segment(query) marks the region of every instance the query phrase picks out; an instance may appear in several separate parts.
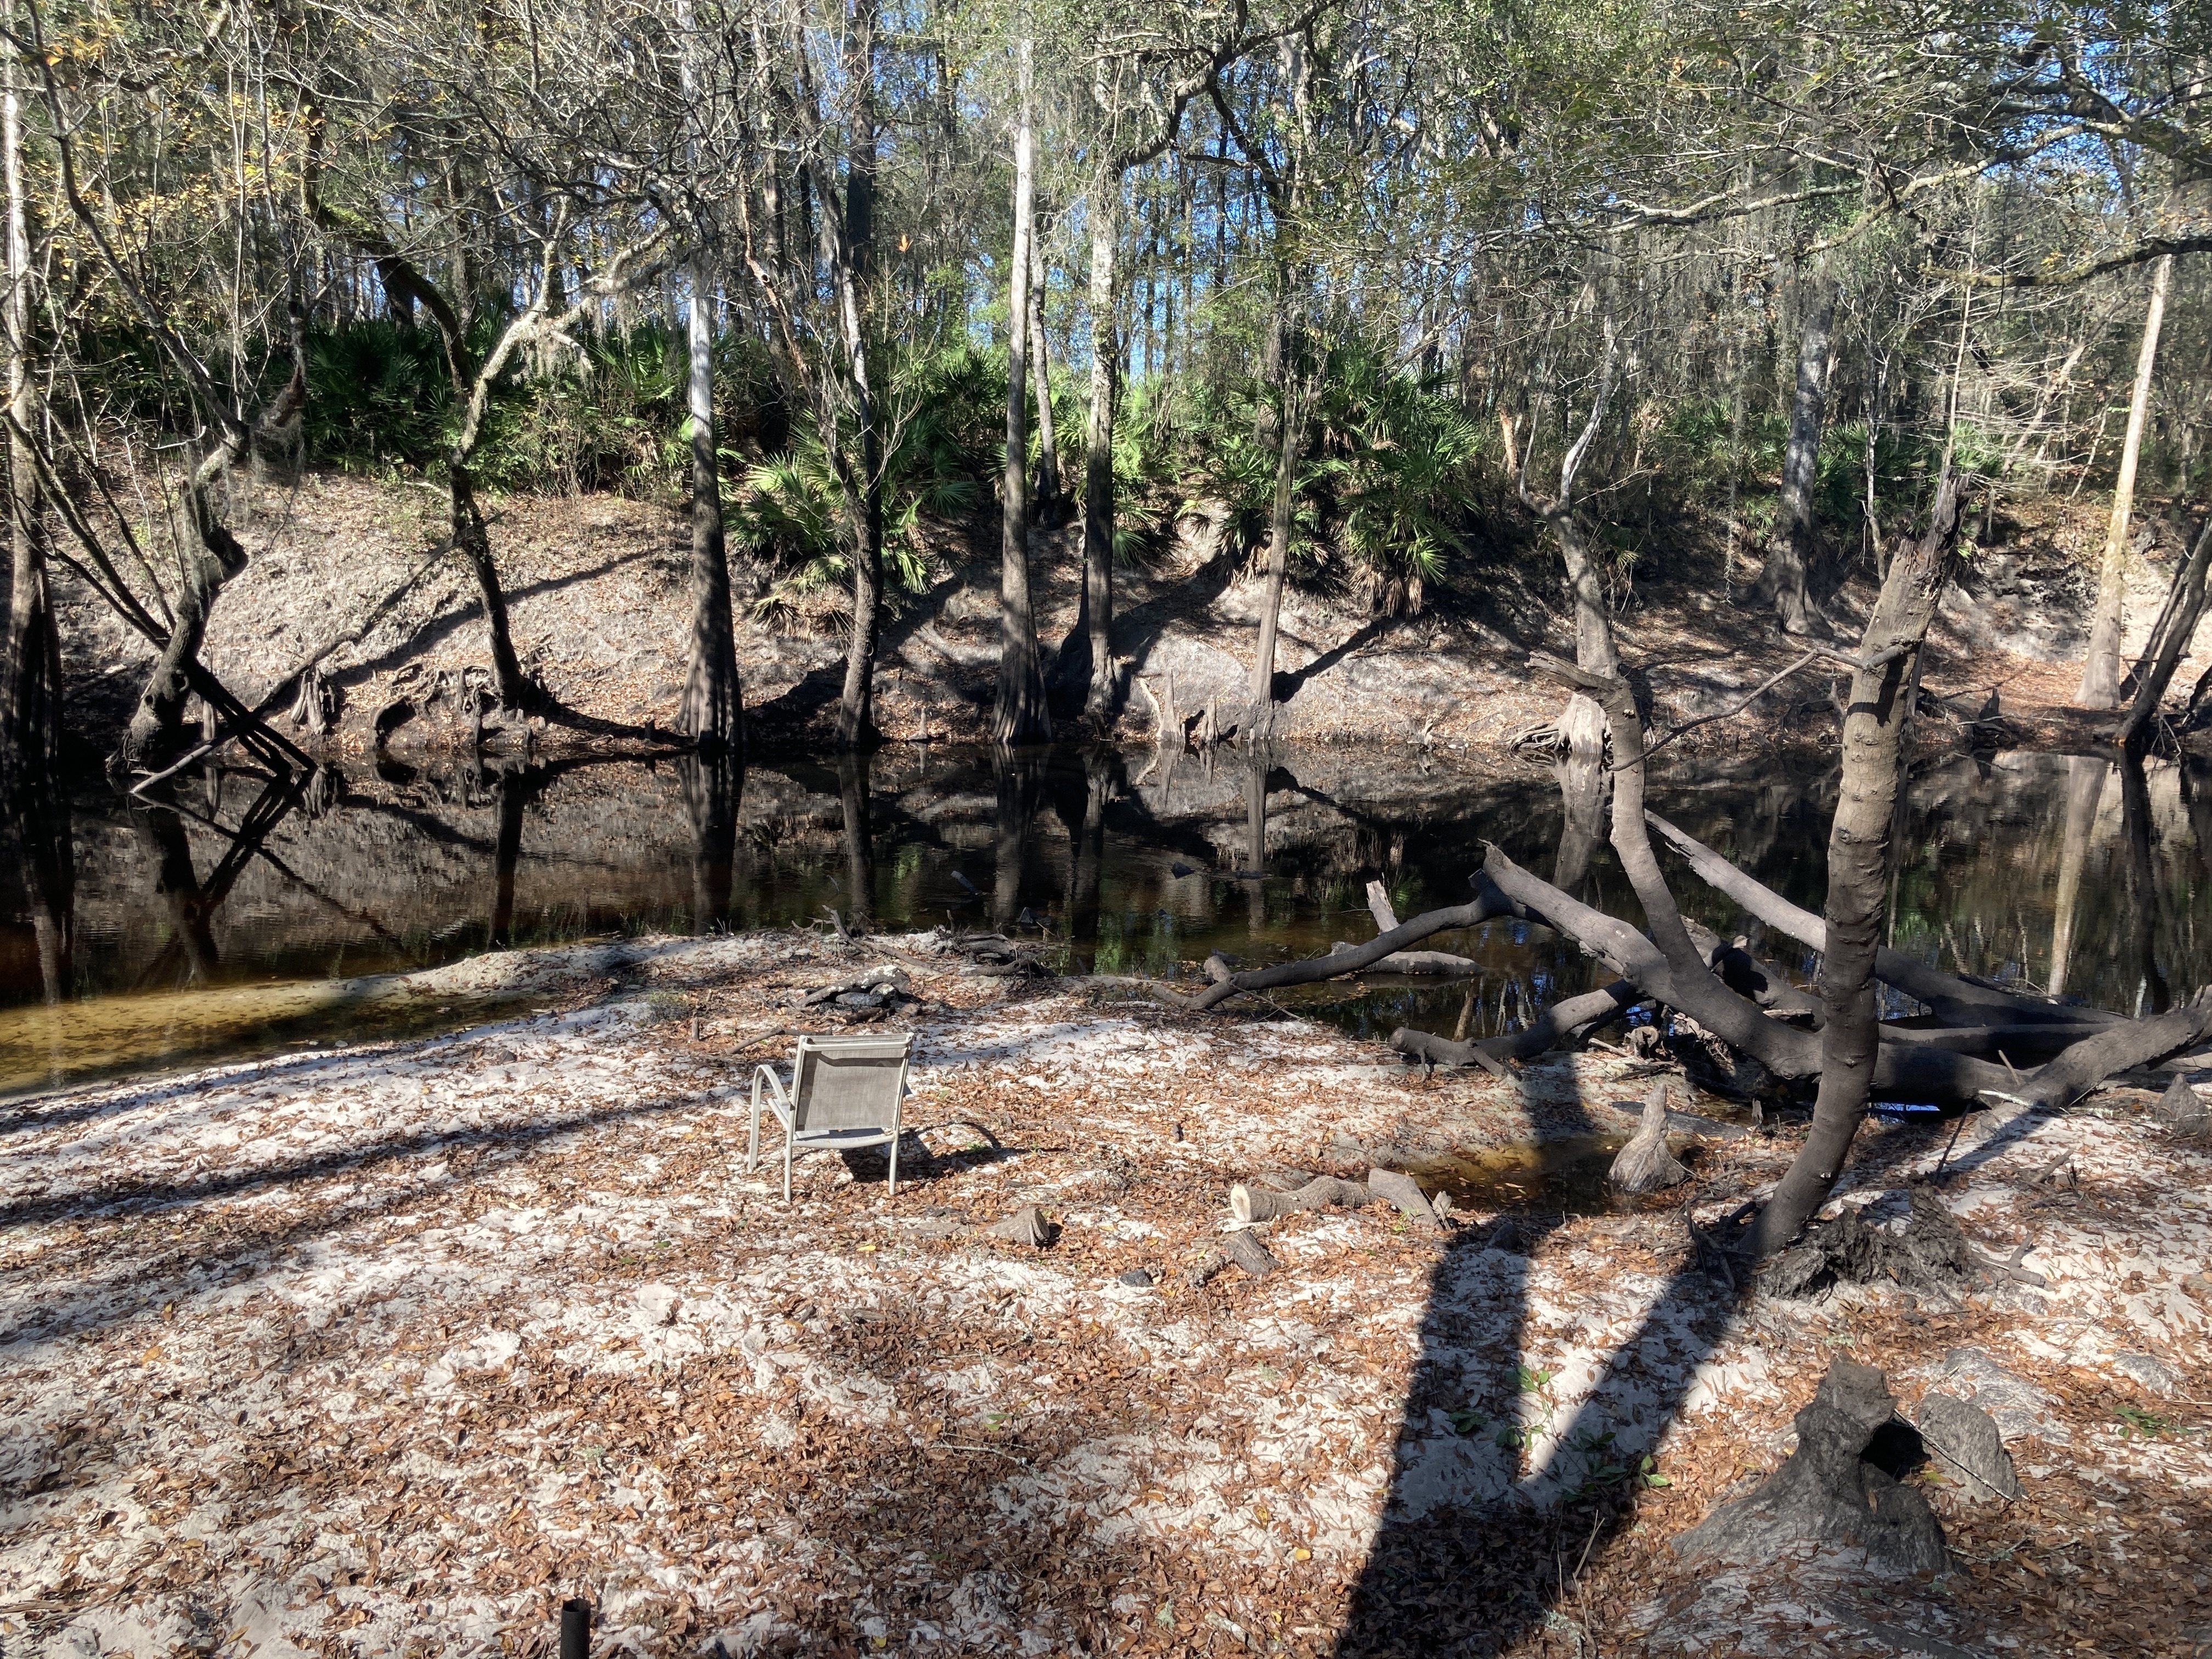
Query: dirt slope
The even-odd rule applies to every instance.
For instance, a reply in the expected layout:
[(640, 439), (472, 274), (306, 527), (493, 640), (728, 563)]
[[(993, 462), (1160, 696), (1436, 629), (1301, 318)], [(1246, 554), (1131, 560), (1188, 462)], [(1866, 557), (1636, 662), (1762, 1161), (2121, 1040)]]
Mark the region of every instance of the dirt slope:
[[(399, 752), (465, 742), (456, 699), (433, 692), (489, 658), (472, 586), (453, 562), (435, 562), (405, 586), (438, 542), (443, 499), (431, 488), (324, 473), (290, 485), (241, 483), (234, 517), (252, 562), (223, 592), (208, 633), (207, 659), (240, 693), (254, 698), (331, 639), (350, 637), (384, 597), (405, 587), (370, 629), (327, 660), (343, 699), (338, 747), (366, 750), (376, 712), (404, 697), (421, 712), (392, 738)], [(1556, 694), (1528, 683), (1528, 651), (1569, 643), (1548, 550), (1473, 592), (1446, 595), (1422, 617), (1374, 618), (1324, 595), (1293, 592), (1285, 611), (1277, 685), (1294, 739), (1437, 746), (1478, 756), (1556, 708)], [(687, 614), (684, 526), (670, 511), (618, 497), (510, 497), (497, 502), (490, 525), (523, 661), (565, 705), (590, 718), (641, 728), (672, 720), (684, 676)], [(2005, 546), (1972, 556), (1949, 602), (1927, 683), (1941, 690), (1999, 690), (2008, 709), (2063, 702), (2071, 689), (2088, 587), (2081, 562), (2096, 547), (2095, 514), (2054, 507)], [(1218, 523), (1191, 517), (1158, 567), (1121, 574), (1115, 654), (1190, 718), (1216, 700), (1224, 720), (1247, 698), (1260, 596), (1245, 548), (1224, 543)], [(879, 722), (890, 739), (982, 738), (996, 653), (995, 540), (946, 526), (933, 538), (944, 578), (888, 623), (878, 684)], [(1765, 622), (1695, 583), (1676, 580), (1626, 595), (1617, 623), (1631, 669), (1644, 674), (1662, 723), (1724, 708), (1796, 653)], [(841, 639), (769, 631), (748, 614), (740, 622), (740, 663), (757, 735), (772, 745), (813, 746), (837, 684)], [(111, 749), (144, 668), (146, 648), (65, 574), (61, 586), (76, 727), (93, 750)], [(1826, 679), (1809, 675), (1697, 743), (1739, 745), (1802, 736), (1808, 711), (1826, 706)], [(1036, 544), (1041, 633), (1050, 648), (1074, 622), (1078, 553), (1064, 532)], [(2148, 628), (2181, 537), (2169, 527), (2137, 571), (2129, 608), (2130, 644)], [(1133, 690), (1115, 737), (1149, 738), (1156, 728), (1151, 697)], [(1839, 629), (1851, 635), (1868, 597), (1861, 580), (1833, 602)], [(1674, 562), (1719, 574), (1717, 553), (1690, 548)], [(2212, 659), (2211, 625), (2180, 684)], [(1730, 586), (1740, 596), (1754, 570), (1740, 561)]]

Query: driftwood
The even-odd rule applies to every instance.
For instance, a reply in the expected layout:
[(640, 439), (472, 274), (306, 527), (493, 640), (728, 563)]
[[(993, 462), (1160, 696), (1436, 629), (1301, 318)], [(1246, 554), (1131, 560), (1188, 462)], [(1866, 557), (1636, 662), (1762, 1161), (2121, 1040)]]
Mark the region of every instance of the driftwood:
[(1194, 1288), (1202, 1287), (1232, 1264), (1227, 1256), (1218, 1251), (1211, 1253), (1203, 1260), (1188, 1269), (1185, 1275), (1186, 1283)]
[(1477, 897), (1468, 904), (1444, 908), (1417, 916), (1370, 941), (1344, 951), (1239, 972), (1188, 1000), (1166, 994), (1170, 1000), (1199, 1010), (1209, 1009), (1238, 994), (1320, 981), (1364, 971), (1397, 951), (1441, 933), (1473, 927), (1498, 917), (1522, 915), (1515, 902), (1477, 875)]
[(1374, 1201), (1377, 1195), (1365, 1184), (1321, 1176), (1291, 1192), (1274, 1191), (1239, 1184), (1231, 1188), (1231, 1207), (1233, 1217), (1240, 1222), (1255, 1223), (1273, 1219), (1288, 1213), (1337, 1206), (1355, 1209)]
[(835, 1001), (847, 1007), (873, 1007), (903, 1000), (915, 1000), (911, 978), (902, 969), (886, 964), (799, 994), (796, 1006), (811, 1007)]
[(1006, 977), (1051, 977), (1054, 971), (1040, 957), (1034, 948), (1014, 942), (1000, 933), (986, 934), (948, 934), (945, 940), (949, 948), (969, 960), (960, 971), (963, 976)]
[[(1373, 971), (1398, 973), (1413, 976), (1470, 977), (1481, 972), (1480, 964), (1466, 957), (1439, 951), (1396, 951), (1370, 965)], [(1380, 879), (1370, 879), (1366, 887), (1367, 902), (1379, 933), (1388, 933), (1401, 925)], [(1340, 941), (1332, 945), (1332, 955), (1355, 948), (1347, 942)]]
[(1392, 1202), (1407, 1218), (1417, 1224), (1433, 1229), (1439, 1225), (1436, 1211), (1413, 1179), (1401, 1172), (1377, 1169), (1370, 1171), (1366, 1187), (1376, 1197)]
[(1249, 1231), (1241, 1229), (1229, 1235), (1225, 1248), (1229, 1258), (1246, 1273), (1255, 1278), (1264, 1278), (1277, 1269), (1280, 1265), (1255, 1234)]
[(981, 1230), (985, 1236), (1000, 1238), (1041, 1249), (1050, 1243), (1051, 1229), (1038, 1206), (1024, 1206), (1002, 1219)]
[(1669, 1117), (1668, 1085), (1662, 1081), (1655, 1085), (1644, 1101), (1641, 1124), (1636, 1134), (1620, 1151), (1609, 1169), (1609, 1180), (1615, 1189), (1632, 1194), (1643, 1194), (1677, 1185), (1689, 1178), (1689, 1172), (1668, 1150), (1666, 1139)]
[(1622, 1016), (1644, 999), (1633, 983), (1623, 979), (1604, 988), (1553, 1003), (1521, 1031), (1468, 1043), (1407, 1028), (1395, 1030), (1389, 1042), (1394, 1048), (1433, 1065), (1482, 1065), (1497, 1075), (1510, 1076), (1499, 1062), (1532, 1058), (1554, 1048), (1569, 1046)]
[[(1412, 976), (1469, 977), (1481, 972), (1480, 964), (1468, 958), (1447, 952), (1425, 951), (1396, 951), (1370, 964), (1364, 971), (1399, 974)], [(1331, 955), (1343, 954), (1357, 948), (1347, 941), (1337, 941), (1331, 946)]]
[[(2026, 1073), (1930, 1042), (1925, 1030), (1903, 1041), (1885, 1028), (1875, 1062), (1874, 1084), (1885, 1097), (1978, 1106), (1996, 1099), (2017, 1109), (2063, 1108), (2081, 1097), (2114, 1073), (2147, 1065), (2186, 1048), (2212, 1030), (2212, 996), (2202, 992), (2187, 1007), (2137, 1022), (2113, 1018), (2040, 1066)], [(1678, 974), (1651, 941), (1626, 924), (1591, 909), (1515, 865), (1493, 845), (1486, 860), (1484, 872), (1523, 917), (1551, 927), (1602, 959), (1651, 998), (1690, 1016), (1699, 1026), (1784, 1079), (1812, 1079), (1820, 1069), (1820, 1036), (1772, 1018), (1705, 969)], [(2031, 1001), (1927, 971), (1960, 995), (1929, 986), (1935, 994), (1984, 1012), (2039, 1009), (2055, 1023), (2089, 1024), (2088, 1011)]]
[[(2121, 1017), (2102, 1011), (2022, 997), (1964, 977), (1948, 975), (1905, 954), (1886, 948), (1876, 952), (1876, 977), (1926, 1005), (1948, 1024), (1965, 1025), (2002, 1018), (2013, 1022), (2104, 1024), (2121, 1024)], [(1782, 897), (1657, 814), (1646, 811), (1645, 820), (1685, 858), (1698, 878), (1771, 927), (1819, 951), (1826, 950), (1825, 920)]]

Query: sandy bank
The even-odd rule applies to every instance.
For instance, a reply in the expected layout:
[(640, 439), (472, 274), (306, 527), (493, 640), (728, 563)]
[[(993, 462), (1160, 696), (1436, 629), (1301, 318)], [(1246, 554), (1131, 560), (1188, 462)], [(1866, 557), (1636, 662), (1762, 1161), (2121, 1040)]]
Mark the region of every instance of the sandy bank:
[[(42, 1653), (541, 1651), (562, 1595), (590, 1595), (615, 1651), (1802, 1651), (1879, 1625), (1937, 1636), (1966, 1650), (2171, 1651), (2207, 1621), (2208, 1398), (2206, 1153), (2157, 1138), (2124, 1089), (1971, 1152), (1944, 1195), (1975, 1239), (2050, 1278), (1937, 1308), (1893, 1291), (1745, 1309), (1697, 1261), (1672, 1206), (1590, 1218), (1479, 1212), (1449, 1232), (1422, 1233), (1380, 1209), (1293, 1216), (1266, 1233), (1285, 1272), (1188, 1286), (1182, 1271), (1218, 1243), (1227, 1183), (1271, 1169), (1359, 1170), (1626, 1121), (1606, 1104), (1643, 1086), (1611, 1055), (1553, 1058), (1509, 1085), (1395, 1066), (1380, 1048), (1281, 1015), (1198, 1019), (1097, 986), (967, 978), (922, 935), (857, 951), (774, 933), (483, 958), (440, 973), (529, 984), (532, 1012), (448, 1036), (375, 1042), (44, 1097), (0, 1118), (1, 1262), (0, 1632)], [(1857, 1596), (1847, 1562), (1786, 1563), (1755, 1574), (1684, 1573), (1663, 1543), (1782, 1455), (1791, 1415), (1837, 1350), (1885, 1366), (1905, 1409), (1939, 1383), (1998, 1411), (2029, 1498), (1990, 1510), (1931, 1486), (1958, 1557), (1948, 1579)], [(887, 1198), (878, 1164), (805, 1160), (792, 1206), (742, 1170), (744, 1079), (799, 1030), (837, 1028), (798, 995), (890, 953), (915, 975), (918, 1147)], [(1881, 1203), (1944, 1152), (1938, 1133), (1869, 1127), (1844, 1197)], [(1788, 1137), (1707, 1146), (1690, 1205), (1710, 1218), (1777, 1176)], [(1020, 1203), (1042, 1205), (1060, 1233), (1042, 1253), (968, 1232)]]

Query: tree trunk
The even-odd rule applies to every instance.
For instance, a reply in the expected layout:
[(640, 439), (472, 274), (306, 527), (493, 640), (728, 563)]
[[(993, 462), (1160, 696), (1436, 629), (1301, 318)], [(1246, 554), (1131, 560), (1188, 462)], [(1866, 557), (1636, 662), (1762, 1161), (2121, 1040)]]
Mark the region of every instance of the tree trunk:
[(228, 436), (194, 469), (185, 507), (193, 539), (183, 586), (175, 603), (169, 637), (147, 678), (126, 732), (123, 754), (133, 767), (147, 762), (174, 742), (182, 730), (184, 709), (189, 696), (188, 665), (197, 660), (210, 613), (223, 586), (246, 566), (246, 551), (216, 515), (211, 494), (214, 484), (245, 452), (246, 444), (236, 436)]
[(883, 496), (879, 476), (880, 441), (873, 419), (872, 400), (867, 395), (864, 365), (856, 347), (854, 353), (858, 413), (864, 477), (848, 494), (848, 513), (854, 544), (854, 615), (836, 730), (837, 746), (845, 751), (874, 746), (879, 737), (872, 720), (872, 673), (879, 635), (883, 581)]
[(1754, 601), (1772, 606), (1784, 631), (1793, 634), (1808, 633), (1814, 621), (1808, 586), (1817, 550), (1817, 526), (1814, 499), (1825, 411), (1826, 377), (1838, 290), (1824, 255), (1805, 276), (1798, 361), (1780, 498), (1765, 563), (1753, 592)]
[[(0, 89), (0, 169), (4, 169), (7, 206), (5, 250), (9, 286), (4, 305), (9, 405), (15, 422), (8, 438), (10, 561), (3, 655), (0, 655), (0, 799), (9, 819), (28, 823), (27, 795), (51, 795), (61, 734), (61, 685), (58, 627), (47, 581), (46, 553), (46, 507), (35, 458), (24, 434), (36, 433), (43, 421), (42, 402), (28, 361), (35, 275), (30, 242), (30, 207), (22, 165), (21, 102), (17, 83), (18, 58), (12, 40), (0, 40), (6, 79)], [(12, 27), (12, 0), (0, 17)]]
[(694, 892), (692, 929), (695, 933), (709, 934), (727, 925), (733, 889), (735, 843), (744, 778), (743, 763), (736, 750), (726, 749), (710, 754), (703, 750), (700, 753), (683, 756), (678, 762), (679, 781), (694, 835), (693, 868)]
[(1022, 43), (1022, 81), (1017, 131), (1009, 324), (1006, 447), (1004, 467), (1001, 568), (1001, 650), (993, 723), (994, 740), (1009, 744), (1050, 741), (1052, 727), (1044, 690), (1032, 606), (1028, 547), (1026, 393), (1034, 180), (1034, 137), (1029, 74), (1029, 42)]
[(1821, 1070), (1811, 1132), (1757, 1223), (1753, 1249), (1763, 1259), (1791, 1240), (1827, 1198), (1866, 1109), (1875, 1079), (1880, 1038), (1875, 968), (1886, 908), (1889, 858), (1901, 773), (1901, 742), (1917, 659), (1950, 573), (1962, 514), (1959, 482), (1948, 471), (1940, 483), (1927, 533), (1894, 556), (1860, 647), (1862, 666), (1855, 672), (1844, 726), (1841, 787), (1829, 843), (1826, 939), (1819, 990), (1826, 1017), (1821, 1036)]
[[(1618, 332), (1609, 315), (1605, 320), (1605, 353), (1589, 413), (1583, 430), (1562, 457), (1559, 495), (1544, 496), (1529, 489), (1525, 466), (1534, 457), (1519, 453), (1511, 416), (1501, 408), (1499, 416), (1508, 468), (1523, 506), (1538, 514), (1559, 540), (1569, 601), (1576, 621), (1576, 666), (1606, 681), (1618, 678), (1620, 666), (1595, 557), (1575, 518), (1574, 491), (1579, 471), (1604, 421), (1614, 386), (1619, 353)], [(1578, 690), (1571, 696), (1556, 726), (1558, 744), (1568, 755), (1595, 769), (1601, 763), (1607, 726), (1604, 714), (1594, 700)]]
[[(817, 246), (830, 277), (846, 382), (842, 400), (822, 382), (813, 383), (816, 420), (822, 441), (837, 473), (853, 564), (854, 610), (835, 738), (841, 751), (871, 748), (881, 740), (872, 719), (872, 680), (881, 622), (884, 529), (883, 453), (869, 362), (864, 284), (872, 266), (877, 134), (873, 48), (877, 12), (874, 0), (855, 0), (848, 35), (845, 73), (854, 92), (843, 212), (832, 211), (835, 172), (817, 152), (799, 172), (800, 217), (808, 246)], [(805, 357), (794, 334), (785, 334), (793, 385), (805, 384)], [(837, 410), (843, 403), (860, 451), (858, 469), (853, 466)], [(777, 304), (787, 331), (792, 325), (791, 314), (781, 300)], [(811, 198), (818, 189), (823, 210), (815, 212)], [(799, 260), (801, 281), (812, 261)]]
[(2189, 556), (2176, 574), (2172, 594), (2147, 648), (2134, 699), (2115, 736), (2125, 754), (2137, 763), (2148, 749), (2159, 707), (2181, 660), (2187, 653), (2206, 606), (2209, 574), (2212, 574), (2212, 514), (2209, 514)]
[(1092, 356), (1085, 465), (1081, 646), (1072, 635), (1067, 647), (1084, 650), (1087, 684), (1082, 708), (1085, 717), (1102, 724), (1112, 719), (1117, 701), (1110, 647), (1114, 603), (1113, 574), (1115, 508), (1113, 453), (1119, 356), (1115, 272), (1121, 174), (1102, 169), (1094, 183), (1089, 216), (1091, 239), (1090, 282)]
[(1052, 404), (1048, 345), (1044, 323), (1045, 265), (1040, 245), (1033, 232), (1031, 239), (1031, 270), (1027, 306), (1029, 332), (1040, 451), (1031, 515), (1040, 529), (1049, 531), (1057, 528), (1061, 520), (1062, 497), (1054, 414)]
[[(1559, 541), (1575, 616), (1577, 665), (1604, 676), (1618, 675), (1619, 665), (1595, 559), (1575, 520), (1571, 505), (1563, 502), (1556, 513), (1546, 514)], [(1558, 723), (1560, 739), (1570, 757), (1580, 757), (1586, 764), (1595, 765), (1601, 753), (1607, 726), (1602, 712), (1593, 700), (1579, 693), (1571, 698)]]
[[(0, 637), (0, 851), (13, 858), (22, 872), (46, 1003), (58, 1004), (74, 990), (74, 870), (66, 793), (59, 781), (63, 691), (58, 626), (48, 583), (46, 554), (46, 507), (35, 457), (27, 439), (12, 428), (8, 439), (9, 558), (4, 637)], [(5, 307), (9, 407), (21, 434), (37, 433), (44, 409), (28, 362), (35, 270), (31, 255), (29, 200), (22, 167), (21, 102), (16, 79), (19, 62), (12, 40), (0, 40), (5, 84), (0, 84), (0, 163), (6, 190), (5, 261), (9, 282)], [(0, 22), (13, 27), (14, 5), (0, 5)]]
[(876, 877), (867, 757), (848, 753), (840, 757), (838, 767), (842, 823), (847, 861), (848, 924), (854, 933), (872, 929), (875, 924), (874, 894)]
[(210, 921), (216, 903), (202, 885), (194, 869), (189, 842), (177, 811), (169, 806), (154, 806), (136, 818), (155, 867), (155, 893), (168, 914), (172, 939), (185, 961), (186, 982), (199, 984), (210, 982), (221, 962)]
[(1245, 732), (1249, 743), (1264, 744), (1274, 736), (1279, 714), (1273, 694), (1276, 648), (1293, 518), (1297, 471), (1302, 436), (1294, 340), (1285, 339), (1283, 349), (1285, 368), (1279, 379), (1282, 408), (1278, 426), (1279, 448), (1277, 477), (1270, 518), (1268, 553)]
[(520, 769), (499, 772), (495, 789), (499, 815), (495, 848), (494, 890), (488, 933), (488, 947), (505, 950), (514, 943), (515, 885), (526, 806), (534, 791), (526, 781), (526, 773)]
[(694, 261), (690, 274), (691, 299), (688, 325), (688, 424), (691, 465), (691, 551), (690, 590), (693, 611), (690, 661), (676, 728), (699, 739), (702, 749), (727, 752), (742, 747), (742, 691), (737, 661), (713, 406), (713, 332), (706, 261)]
[(2119, 661), (2130, 524), (2135, 484), (2157, 349), (2172, 276), (2173, 257), (2168, 253), (2155, 264), (2103, 557), (2086, 659), (2077, 696), (2080, 706), (2101, 709), (2117, 708), (2120, 696)]

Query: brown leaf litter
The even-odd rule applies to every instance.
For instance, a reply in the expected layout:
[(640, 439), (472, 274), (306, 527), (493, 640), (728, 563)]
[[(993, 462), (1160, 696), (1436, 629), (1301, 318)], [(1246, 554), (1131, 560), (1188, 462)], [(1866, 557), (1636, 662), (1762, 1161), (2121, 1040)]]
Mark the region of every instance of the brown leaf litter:
[[(1515, 1653), (2195, 1653), (2209, 1626), (2205, 1152), (2148, 1127), (2131, 1091), (1948, 1158), (1942, 1198), (1988, 1254), (2026, 1243), (2048, 1290), (2009, 1284), (1938, 1306), (1893, 1290), (1844, 1288), (1820, 1304), (1741, 1303), (1693, 1248), (1675, 1196), (1599, 1218), (1477, 1211), (1437, 1233), (1385, 1206), (1296, 1212), (1263, 1228), (1279, 1273), (1183, 1277), (1223, 1242), (1228, 1185), (1274, 1171), (1346, 1175), (1581, 1129), (1625, 1135), (1645, 1069), (1595, 1052), (1527, 1067), (1524, 1087), (1402, 1066), (1376, 1046), (1283, 1015), (1194, 1017), (1085, 983), (979, 981), (928, 935), (846, 947), (796, 934), (483, 958), (448, 975), (536, 974), (535, 1012), (447, 1036), (358, 1045), (46, 1095), (6, 1109), (0, 1640), (51, 1653), (549, 1653), (563, 1597), (592, 1599), (602, 1652)], [(1923, 1474), (1954, 1548), (1954, 1571), (1929, 1584), (1874, 1580), (1834, 1559), (1689, 1573), (1665, 1543), (1780, 1460), (1791, 1416), (1838, 1350), (1884, 1368), (1908, 1413), (1934, 1388), (1969, 1396), (1997, 1415), (2027, 1496), (1983, 1508)], [(801, 1006), (805, 993), (887, 961), (911, 976), (918, 1133), (890, 1198), (876, 1161), (801, 1160), (791, 1206), (742, 1167), (750, 1066), (875, 1011)], [(1708, 1225), (1778, 1176), (1788, 1135), (1713, 1141), (1694, 1160), (1689, 1213)], [(1942, 1133), (1869, 1125), (1840, 1200), (1902, 1209), (1902, 1181), (1945, 1158)], [(1029, 1203), (1060, 1230), (1042, 1251), (974, 1231)]]

